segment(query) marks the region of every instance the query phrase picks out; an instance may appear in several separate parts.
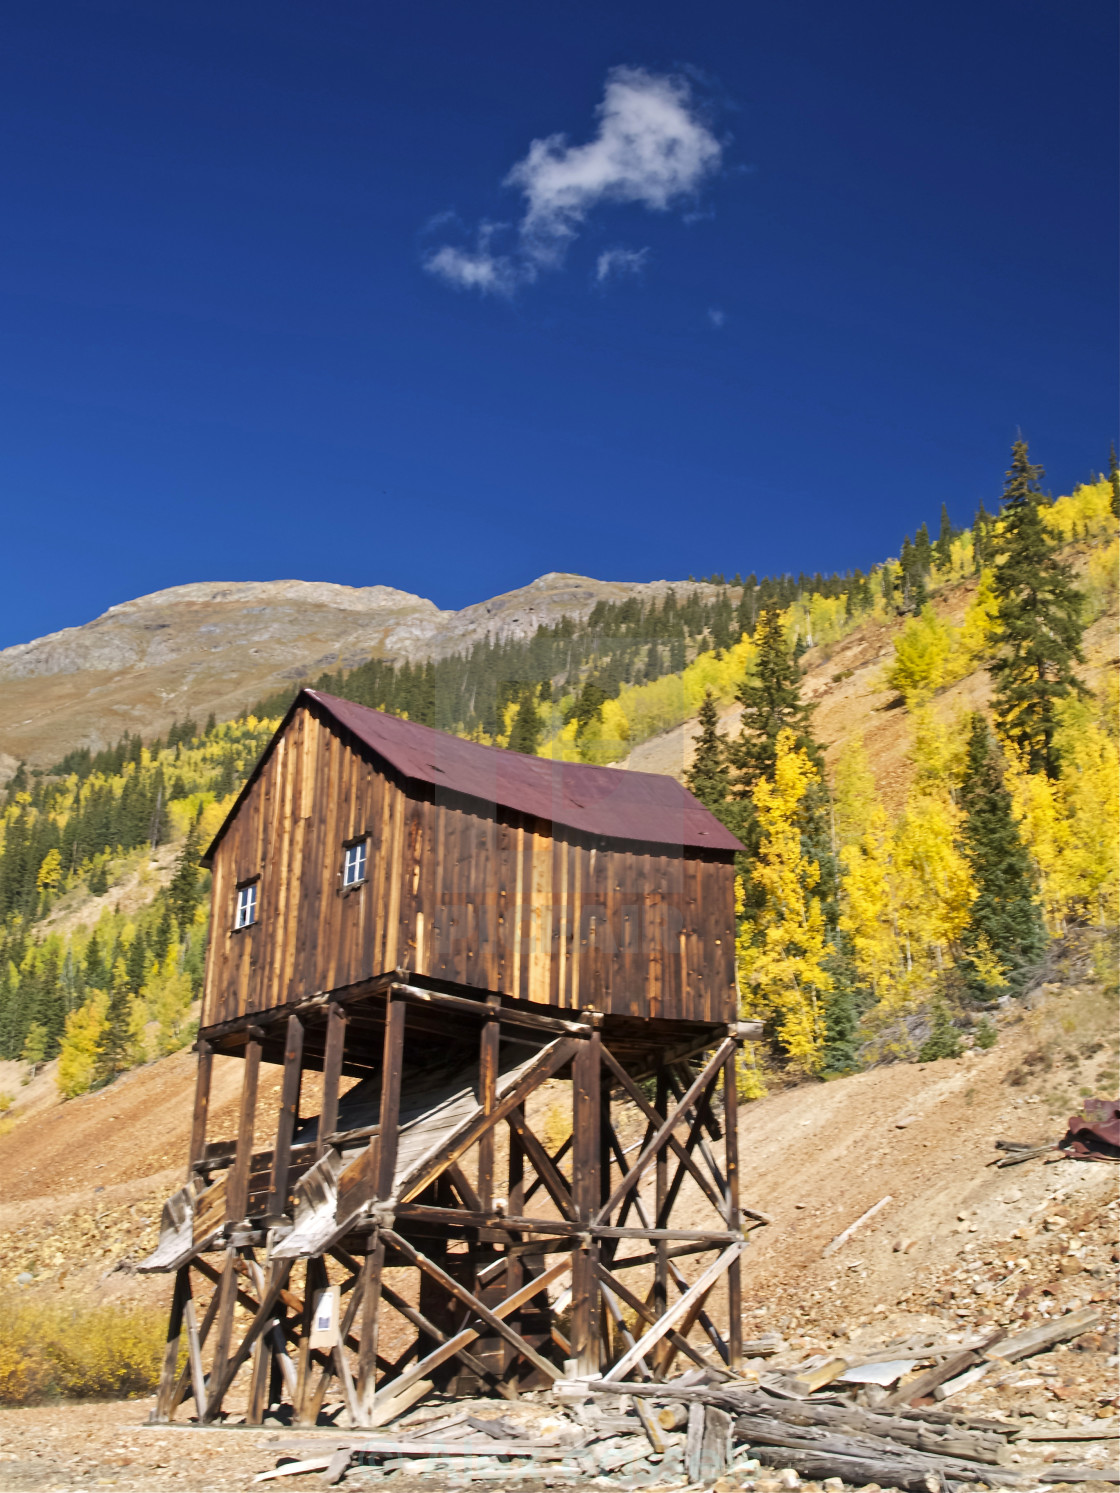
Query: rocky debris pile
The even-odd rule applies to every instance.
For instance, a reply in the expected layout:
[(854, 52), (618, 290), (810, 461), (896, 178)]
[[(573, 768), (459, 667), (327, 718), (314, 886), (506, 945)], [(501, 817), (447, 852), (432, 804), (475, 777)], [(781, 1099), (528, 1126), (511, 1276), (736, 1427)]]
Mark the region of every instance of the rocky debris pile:
[(163, 1193), (154, 1193), (147, 1197), (128, 1203), (93, 1203), (57, 1217), (35, 1221), (0, 1233), (0, 1286), (48, 1283), (61, 1287), (69, 1276), (92, 1265), (100, 1267), (103, 1273), (126, 1270), (152, 1250), (158, 1240)]

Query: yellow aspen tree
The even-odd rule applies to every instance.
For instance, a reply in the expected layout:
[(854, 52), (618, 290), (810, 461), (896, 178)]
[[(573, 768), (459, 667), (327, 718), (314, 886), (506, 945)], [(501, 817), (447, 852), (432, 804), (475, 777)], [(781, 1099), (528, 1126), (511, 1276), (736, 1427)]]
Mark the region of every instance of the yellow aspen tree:
[(836, 846), (840, 850), (861, 840), (871, 826), (878, 807), (876, 787), (863, 737), (858, 736), (845, 745), (838, 758), (833, 780), (833, 815)]
[(56, 1083), (64, 1098), (71, 1098), (88, 1091), (98, 1075), (99, 1050), (106, 1026), (107, 992), (95, 991), (87, 1002), (67, 1016), (64, 1033), (60, 1045)]
[(37, 889), (41, 892), (52, 893), (57, 890), (61, 877), (61, 858), (58, 848), (52, 847), (44, 856), (38, 872), (36, 881)]
[(871, 989), (878, 1003), (888, 1009), (899, 1005), (905, 993), (905, 969), (892, 884), (892, 832), (885, 810), (876, 806), (861, 837), (841, 847), (840, 858), (843, 869), (841, 930), (848, 934), (857, 971)]
[(894, 862), (898, 880), (898, 914), (906, 949), (909, 983), (917, 990), (952, 962), (952, 947), (968, 925), (970, 906), (976, 895), (971, 869), (959, 847), (960, 812), (947, 795), (919, 792), (913, 793), (896, 828)]
[(773, 781), (760, 778), (752, 794), (761, 834), (759, 857), (750, 877), (765, 895), (765, 903), (749, 937), (741, 941), (742, 973), (752, 992), (747, 1001), (752, 1014), (776, 1018), (777, 1035), (792, 1063), (809, 1073), (820, 1071), (826, 1036), (823, 998), (834, 988), (832, 978), (822, 965), (829, 948), (820, 900), (813, 892), (821, 877), (818, 863), (803, 854), (797, 821), (799, 804), (819, 777), (805, 750), (797, 748), (795, 734), (787, 728), (778, 733)]

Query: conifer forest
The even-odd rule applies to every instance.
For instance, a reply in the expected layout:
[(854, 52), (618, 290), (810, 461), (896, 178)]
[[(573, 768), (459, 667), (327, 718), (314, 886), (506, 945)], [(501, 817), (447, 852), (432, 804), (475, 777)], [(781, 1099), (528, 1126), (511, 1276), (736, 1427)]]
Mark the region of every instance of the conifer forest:
[[(1022, 440), (1014, 445), (1004, 489), (961, 530), (947, 516), (903, 539), (898, 556), (844, 575), (713, 575), (679, 584), (661, 600), (598, 604), (584, 622), (566, 617), (521, 641), (481, 642), (467, 653), (414, 664), (377, 659), (304, 682), (334, 694), (508, 750), (603, 764), (619, 763), (638, 745), (695, 719), (698, 728), (686, 784), (744, 843), (737, 880), (738, 974), (743, 1016), (764, 1020), (766, 1039), (747, 1048), (739, 1081), (744, 1099), (761, 1095), (782, 1071), (825, 1078), (880, 1062), (952, 1055), (967, 1028), (981, 1046), (996, 1035), (984, 1012), (1019, 997), (1041, 970), (1049, 943), (1077, 924), (1114, 929), (1120, 918), (1117, 698), (1115, 666), (1094, 693), (1083, 681), (1085, 629), (1117, 608), (1119, 470), (1113, 454), (1108, 474), (1056, 500), (1042, 490), (1042, 473)], [(180, 720), (163, 740), (126, 736), (108, 750), (73, 752), (46, 770), (18, 769), (0, 802), (0, 1056), (37, 1065), (56, 1058), (62, 1094), (77, 1095), (190, 1042), (207, 933), (208, 877), (197, 861), (297, 691), (246, 703), (237, 720)], [(863, 738), (851, 737), (828, 761), (801, 686), (802, 659), (875, 624), (891, 629), (891, 657), (880, 684), (908, 721), (910, 776), (903, 803), (884, 797)], [(986, 674), (985, 703), (947, 721), (935, 702), (957, 680)], [(968, 605), (954, 621), (943, 599), (964, 589)], [(80, 901), (89, 915), (59, 919)]]

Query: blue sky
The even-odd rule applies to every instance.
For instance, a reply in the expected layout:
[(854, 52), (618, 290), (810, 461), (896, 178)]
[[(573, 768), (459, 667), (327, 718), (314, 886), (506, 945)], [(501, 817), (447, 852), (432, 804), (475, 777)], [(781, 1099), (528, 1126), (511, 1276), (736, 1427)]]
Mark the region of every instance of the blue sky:
[(0, 646), (84, 620), (129, 597), (189, 580), (299, 578), (398, 586), (458, 607), (557, 569), (627, 579), (866, 566), (946, 502), (959, 522), (998, 495), (1011, 441), (1021, 426), (1056, 492), (1102, 468), (1116, 433), (1116, 15), (1112, 1), (945, 0), (939, 5), (788, 3), (443, 3), (58, 3), (9, 10), (0, 65), (0, 489), (4, 497)]

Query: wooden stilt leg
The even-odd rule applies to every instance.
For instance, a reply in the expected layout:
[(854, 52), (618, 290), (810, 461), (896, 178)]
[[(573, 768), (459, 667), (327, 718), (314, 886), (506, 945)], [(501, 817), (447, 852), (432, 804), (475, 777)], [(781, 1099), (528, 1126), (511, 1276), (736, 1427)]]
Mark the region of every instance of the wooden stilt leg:
[(308, 1416), (311, 1360), (310, 1337), (315, 1300), (319, 1292), (327, 1286), (327, 1271), (322, 1257), (316, 1256), (307, 1260), (297, 1370), (297, 1387), (294, 1408), (294, 1417), (296, 1424), (305, 1425), (315, 1423)]
[[(572, 1063), (573, 1105), (573, 1192), (579, 1220), (589, 1224), (601, 1208), (600, 1143), (600, 1036), (597, 1028), (578, 1047)], [(600, 1371), (601, 1343), (601, 1302), (596, 1273), (598, 1258), (597, 1241), (591, 1238), (573, 1252), (572, 1356), (576, 1359), (576, 1373), (590, 1376)]]
[(194, 1110), (189, 1154), (188, 1181), (195, 1165), (205, 1156), (208, 1109), (212, 1072), (213, 1053), (212, 1044), (200, 1039), (196, 1045), (198, 1056)]
[[(511, 1128), (509, 1134), (508, 1173), (508, 1213), (519, 1217), (524, 1211), (524, 1164), (525, 1148), (520, 1136), (515, 1128)], [(505, 1270), (505, 1292), (508, 1297), (519, 1290), (524, 1282), (525, 1263), (522, 1255), (509, 1255)], [(516, 1395), (520, 1377), (518, 1356), (513, 1353), (511, 1345), (503, 1343), (505, 1369), (509, 1388)], [(523, 1320), (519, 1315), (510, 1319), (511, 1326), (523, 1336)], [(524, 1122), (524, 1108), (517, 1112)]]
[(258, 1085), (263, 1033), (258, 1029), (253, 1029), (250, 1039), (246, 1045), (236, 1154), (227, 1189), (227, 1223), (235, 1225), (242, 1222), (247, 1208), (249, 1179), (253, 1147)]
[[(480, 1041), (480, 1057), (479, 1096), (483, 1114), (492, 1114), (495, 1105), (498, 1073), (500, 1026), (498, 1015), (500, 1007), (500, 997), (491, 995), (486, 1000), (494, 1014), (483, 1026)], [(478, 1193), (481, 1209), (487, 1211), (493, 1206), (494, 1180), (495, 1131), (492, 1126), (480, 1138), (478, 1152)]]
[(281, 1095), (265, 1219), (271, 1224), (281, 1223), (287, 1217), (288, 1187), (292, 1139), (298, 1119), (302, 1071), (302, 1061), (304, 1030), (303, 1024), (297, 1016), (291, 1015), (288, 1020)]
[[(216, 1321), (216, 1338), (211, 1364), (210, 1385), (217, 1385), (223, 1377), (229, 1355), (237, 1293), (236, 1251), (229, 1247), (226, 1252), (225, 1265), (217, 1288), (218, 1302)], [(201, 1419), (207, 1423), (215, 1419), (220, 1408), (220, 1403), (214, 1403), (208, 1398), (206, 1410)]]
[(268, 1407), (268, 1394), (273, 1376), (273, 1338), (271, 1333), (261, 1333), (257, 1340), (254, 1352), (246, 1419), (246, 1423), (252, 1425), (262, 1425)]
[(180, 1338), (182, 1330), (186, 1303), (189, 1298), (189, 1268), (184, 1266), (176, 1274), (171, 1311), (162, 1365), (160, 1382), (154, 1419), (161, 1423), (168, 1421), (171, 1413), (171, 1403), (178, 1376), (177, 1370)]
[(337, 1130), (339, 1091), (347, 1026), (347, 1018), (344, 1008), (335, 1003), (329, 1005), (324, 1065), (323, 1098), (318, 1129), (315, 1155), (317, 1159), (322, 1156), (326, 1143), (326, 1137)]
[(367, 1426), (372, 1424), (373, 1404), (376, 1388), (376, 1373), (381, 1295), (381, 1279), (385, 1250), (378, 1232), (372, 1237), (363, 1263), (358, 1290), (362, 1292), (361, 1305), (362, 1316), (355, 1397), (359, 1425)]
[[(739, 1196), (738, 1118), (737, 1099), (736, 1052), (727, 1059), (724, 1070), (725, 1153), (726, 1218), (728, 1231), (738, 1231), (741, 1227)], [(740, 1371), (742, 1360), (742, 1301), (741, 1262), (737, 1257), (731, 1264), (728, 1271), (728, 1345), (729, 1367), (735, 1372)]]
[[(651, 1305), (655, 1316), (659, 1318), (668, 1308), (668, 1243), (659, 1239), (655, 1245), (656, 1261)], [(655, 1223), (664, 1218), (668, 1197), (668, 1150), (662, 1147), (655, 1161), (655, 1202), (654, 1219)], [(656, 1108), (663, 1117), (668, 1113), (669, 1092), (667, 1076), (663, 1069), (658, 1072), (656, 1082)], [(656, 1378), (660, 1377), (666, 1355), (666, 1346), (660, 1344), (655, 1347), (654, 1365)]]

